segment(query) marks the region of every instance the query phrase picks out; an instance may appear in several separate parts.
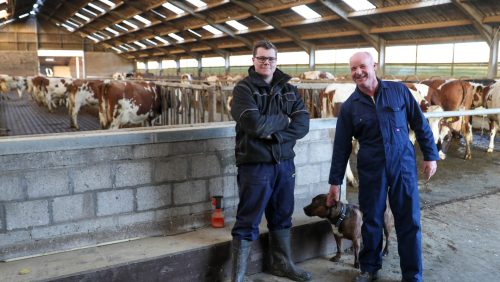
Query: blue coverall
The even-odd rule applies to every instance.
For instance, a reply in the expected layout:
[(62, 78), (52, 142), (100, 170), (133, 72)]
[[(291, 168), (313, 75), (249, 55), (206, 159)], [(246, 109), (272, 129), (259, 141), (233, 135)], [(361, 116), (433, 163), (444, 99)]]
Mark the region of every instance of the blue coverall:
[(379, 80), (378, 88), (373, 99), (356, 88), (354, 92), (343, 105), (337, 122), (329, 184), (341, 185), (352, 148), (352, 137), (356, 138), (360, 145), (357, 161), (359, 180), (359, 205), (363, 215), (362, 237), (364, 243), (359, 257), (361, 271), (373, 273), (382, 268), (383, 223), (387, 195), (394, 217), (398, 241), (398, 249), (403, 277), (406, 281), (422, 281), (421, 237), (420, 214), (416, 160), (414, 148), (409, 139), (408, 125), (414, 130), (425, 160), (430, 161), (439, 159), (431, 130), (416, 101), (406, 86), (401, 83)]

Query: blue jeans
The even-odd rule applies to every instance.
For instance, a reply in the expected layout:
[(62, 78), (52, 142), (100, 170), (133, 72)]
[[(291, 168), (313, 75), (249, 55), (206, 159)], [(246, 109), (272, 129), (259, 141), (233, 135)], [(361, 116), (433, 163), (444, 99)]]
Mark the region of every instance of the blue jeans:
[(238, 166), (238, 174), (237, 179), (239, 191), (239, 201), (235, 224), (232, 230), (232, 234), (233, 238), (252, 241), (257, 239), (259, 234), (259, 225), (264, 211), (267, 221), (267, 226), (270, 231), (275, 230), (288, 229), (292, 226), (291, 218), (294, 208), (295, 166), (292, 159), (274, 163), (243, 164)]

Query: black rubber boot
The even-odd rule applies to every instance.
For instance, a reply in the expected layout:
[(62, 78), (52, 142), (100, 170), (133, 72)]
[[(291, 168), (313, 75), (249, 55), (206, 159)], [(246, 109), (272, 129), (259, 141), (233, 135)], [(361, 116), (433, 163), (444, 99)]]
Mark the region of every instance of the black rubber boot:
[(297, 281), (307, 281), (311, 280), (312, 276), (309, 272), (302, 270), (296, 267), (291, 257), (291, 250), (290, 229), (284, 229), (282, 230), (270, 231), (269, 236), (270, 262), (270, 273), (276, 276), (286, 277), (292, 280)]
[(246, 240), (234, 239), (232, 241), (232, 275), (231, 282), (245, 282), (245, 275), (247, 267), (247, 261), (250, 251), (251, 241)]

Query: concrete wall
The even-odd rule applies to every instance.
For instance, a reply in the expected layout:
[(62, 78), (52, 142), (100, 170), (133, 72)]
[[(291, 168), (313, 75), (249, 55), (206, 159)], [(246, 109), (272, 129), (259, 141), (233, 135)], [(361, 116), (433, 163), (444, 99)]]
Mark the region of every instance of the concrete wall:
[[(202, 127), (146, 129), (127, 131), (63, 134), (55, 136), (0, 138), (0, 260), (99, 244), (118, 240), (184, 232), (210, 225), (211, 195), (224, 195), (226, 221), (232, 222), (238, 200), (234, 151), (234, 123), (222, 123)], [(326, 192), (334, 131), (334, 119), (311, 120), (311, 132), (296, 145), (296, 212), (303, 213), (302, 208), (316, 194)]]
[(85, 52), (85, 63), (86, 75), (88, 78), (97, 77), (111, 77), (113, 73), (118, 72), (124, 72), (126, 73), (134, 71), (134, 65), (133, 61), (127, 60), (113, 53), (109, 52)]

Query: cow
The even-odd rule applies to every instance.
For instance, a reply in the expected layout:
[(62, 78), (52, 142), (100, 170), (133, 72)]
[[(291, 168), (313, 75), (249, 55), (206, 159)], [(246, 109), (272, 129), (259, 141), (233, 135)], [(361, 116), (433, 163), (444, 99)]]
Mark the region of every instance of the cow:
[[(487, 108), (495, 108), (500, 109), (500, 81), (498, 81), (489, 87), (487, 94), (485, 98), (485, 104)], [(489, 143), (487, 151), (488, 153), (492, 153), (494, 149), (494, 142), (496, 134), (500, 126), (500, 114), (488, 115), (489, 122), (490, 136)]]
[[(438, 87), (439, 100), (444, 111), (452, 111), (469, 110), (472, 108), (473, 94), (473, 86), (469, 82), (461, 80), (452, 80), (446, 82)], [(440, 131), (438, 145), (441, 160), (446, 158), (445, 152), (453, 135), (458, 135), (463, 134), (466, 146), (464, 159), (472, 159), (471, 151), (472, 137), (471, 125), (469, 116), (464, 116), (462, 117), (458, 117), (443, 119), (440, 126)]]
[(99, 111), (99, 118), (101, 128), (117, 129), (129, 125), (135, 126), (146, 122), (149, 126), (153, 125), (155, 119), (161, 115), (162, 110), (162, 106), (160, 94), (160, 86), (152, 82), (111, 81), (105, 80), (98, 95)]
[(335, 76), (332, 74), (328, 72), (322, 71), (307, 71), (299, 75), (299, 78), (303, 80), (336, 80)]
[(97, 105), (98, 103), (100, 91), (102, 87), (103, 81), (101, 80), (79, 80), (79, 79), (72, 82), (68, 87), (68, 111), (70, 118), (70, 127), (80, 130), (77, 119), (79, 111), (83, 106), (90, 105)]
[(9, 91), (9, 88), (8, 83), (6, 79), (2, 77), (0, 77), (0, 93), (5, 94)]
[(47, 78), (43, 76), (36, 76), (31, 79), (32, 83), (30, 84), (32, 85), (30, 93), (33, 100), (40, 106), (44, 105), (45, 99), (45, 94), (48, 90), (47, 89), (49, 82), (48, 78)]
[(126, 78), (126, 73), (120, 72), (116, 72), (112, 75), (112, 79), (115, 80), (126, 80), (127, 76)]

